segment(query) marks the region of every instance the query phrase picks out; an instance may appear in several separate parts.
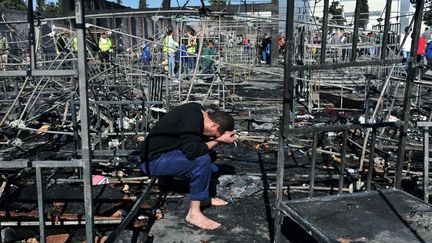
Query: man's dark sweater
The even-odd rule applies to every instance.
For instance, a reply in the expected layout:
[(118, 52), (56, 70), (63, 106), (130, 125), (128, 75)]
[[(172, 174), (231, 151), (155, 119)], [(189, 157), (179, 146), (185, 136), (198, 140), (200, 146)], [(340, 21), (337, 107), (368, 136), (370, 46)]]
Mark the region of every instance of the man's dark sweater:
[(208, 147), (206, 143), (206, 138), (203, 134), (204, 124), (204, 119), (202, 111), (204, 110), (202, 106), (196, 103), (190, 103), (180, 106), (167, 113), (150, 131), (144, 142), (141, 145), (140, 151), (141, 161), (151, 161), (158, 158), (162, 153), (178, 149), (184, 153), (188, 159), (192, 160), (208, 152)]

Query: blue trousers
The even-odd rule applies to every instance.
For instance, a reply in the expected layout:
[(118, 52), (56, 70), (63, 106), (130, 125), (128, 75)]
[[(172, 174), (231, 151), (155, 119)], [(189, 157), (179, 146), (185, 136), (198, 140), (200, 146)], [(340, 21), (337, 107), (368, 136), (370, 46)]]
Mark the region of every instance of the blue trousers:
[[(215, 172), (216, 166), (212, 162), (209, 154), (207, 153), (192, 160), (189, 160), (181, 150), (174, 150), (162, 154), (160, 157), (150, 162), (149, 167), (151, 176), (181, 176), (190, 178), (190, 200), (203, 200), (209, 198), (209, 186), (212, 172)], [(145, 174), (146, 172), (145, 163), (141, 163), (141, 168)]]

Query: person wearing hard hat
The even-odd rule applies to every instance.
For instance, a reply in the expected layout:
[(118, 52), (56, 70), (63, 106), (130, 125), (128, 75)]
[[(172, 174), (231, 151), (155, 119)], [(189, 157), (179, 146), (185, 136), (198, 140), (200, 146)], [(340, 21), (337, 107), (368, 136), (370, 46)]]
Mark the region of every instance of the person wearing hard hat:
[(101, 61), (105, 62), (109, 62), (111, 58), (111, 56), (113, 52), (113, 46), (111, 41), (109, 37), (109, 33), (105, 32), (104, 31), (99, 39), (98, 45), (100, 52), (101, 56), (100, 57)]

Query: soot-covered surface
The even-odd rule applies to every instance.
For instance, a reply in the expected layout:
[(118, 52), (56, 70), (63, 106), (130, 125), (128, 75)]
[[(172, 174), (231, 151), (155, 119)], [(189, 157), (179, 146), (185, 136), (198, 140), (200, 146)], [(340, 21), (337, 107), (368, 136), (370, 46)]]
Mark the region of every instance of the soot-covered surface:
[(432, 242), (432, 231), (430, 227), (430, 214), (432, 206), (411, 195), (401, 191), (393, 189), (383, 190), (363, 193), (349, 194), (337, 197), (326, 197), (302, 200), (288, 201), (284, 204), (288, 207), (288, 212), (295, 221), (312, 232), (324, 241), (341, 241), (382, 242)]

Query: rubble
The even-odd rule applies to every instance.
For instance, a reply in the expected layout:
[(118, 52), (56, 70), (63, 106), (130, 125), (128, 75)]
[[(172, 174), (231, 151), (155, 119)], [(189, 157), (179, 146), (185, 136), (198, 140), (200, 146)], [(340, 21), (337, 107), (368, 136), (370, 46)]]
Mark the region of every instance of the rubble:
[[(292, 32), (277, 36), (274, 5), (245, 3), (245, 9), (259, 9), (256, 4), (271, 10), (272, 17), (243, 15), (240, 5), (227, 4), (223, 14), (213, 6), (203, 6), (199, 10), (186, 5), (182, 10), (155, 9), (137, 10), (130, 9), (97, 11), (85, 17), (86, 23), (77, 24), (68, 17), (46, 20), (42, 18), (30, 32), (37, 40), (28, 42), (29, 33), (25, 16), (10, 22), (3, 15), (0, 24), (1, 33), (6, 33), (10, 48), (7, 55), (8, 63), (0, 62), (0, 196), (1, 242), (20, 241), (38, 241), (41, 211), (46, 223), (46, 242), (83, 242), (85, 238), (85, 218), (95, 220), (96, 241), (103, 241), (126, 216), (152, 179), (141, 173), (138, 146), (155, 123), (175, 106), (188, 102), (198, 102), (210, 109), (227, 111), (234, 116), (239, 139), (234, 146), (219, 146), (215, 162), (221, 169), (215, 177), (217, 196), (229, 199), (226, 215), (224, 209), (205, 209), (213, 216), (223, 222), (225, 232), (198, 232), (184, 224), (182, 212), (188, 199), (187, 183), (176, 181), (168, 192), (161, 186), (153, 188), (134, 219), (121, 234), (122, 240), (138, 237), (143, 241), (168, 242), (263, 242), (275, 240), (274, 227), (281, 225), (274, 221), (279, 201), (354, 193), (396, 186), (429, 202), (427, 181), (423, 171), (428, 142), (432, 107), (430, 83), (431, 71), (416, 75), (419, 63), (405, 64), (399, 60), (400, 39), (403, 34), (396, 27), (384, 32), (384, 22), (368, 33), (357, 32), (360, 42), (335, 44), (322, 40), (323, 21), (296, 20)], [(202, 73), (204, 68), (201, 62), (185, 71), (184, 60), (179, 56), (175, 77), (168, 75), (163, 64), (168, 62), (162, 52), (163, 34), (169, 27), (175, 29), (176, 40), (182, 41), (184, 30), (191, 23), (202, 38), (197, 48), (206, 48), (206, 39), (214, 40), (217, 52), (214, 56), (214, 73)], [(116, 47), (108, 61), (99, 56), (97, 41), (102, 32), (110, 32)], [(411, 212), (409, 224), (423, 233), (429, 233), (430, 213), (419, 210)], [(264, 60), (260, 41), (267, 32), (273, 39), (268, 59)], [(357, 27), (331, 24), (327, 28), (331, 35), (340, 31), (352, 36)], [(150, 42), (153, 49), (149, 63), (138, 60), (145, 42)], [(370, 241), (375, 239), (359, 236), (345, 235), (336, 239), (341, 242)], [(75, 36), (87, 46), (86, 50), (74, 48)], [(377, 239), (391, 239), (390, 231), (383, 230)], [(67, 228), (67, 232), (55, 231), (60, 224)], [(90, 218), (86, 212), (92, 205), (95, 210)], [(385, 57), (381, 57), (384, 41)], [(169, 198), (177, 207), (169, 206)], [(408, 86), (412, 93), (403, 93)], [(41, 210), (38, 201), (45, 201)], [(202, 59), (202, 55), (194, 53), (197, 59)]]
[(262, 182), (261, 177), (257, 176), (235, 175), (223, 175), (218, 178), (217, 192), (218, 190), (220, 196), (229, 199), (230, 201), (234, 199), (238, 199), (242, 198), (249, 197), (262, 190)]

